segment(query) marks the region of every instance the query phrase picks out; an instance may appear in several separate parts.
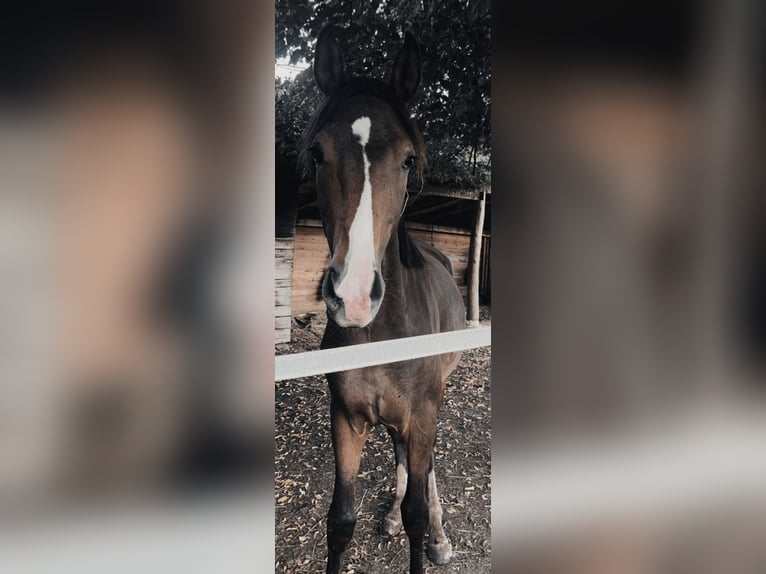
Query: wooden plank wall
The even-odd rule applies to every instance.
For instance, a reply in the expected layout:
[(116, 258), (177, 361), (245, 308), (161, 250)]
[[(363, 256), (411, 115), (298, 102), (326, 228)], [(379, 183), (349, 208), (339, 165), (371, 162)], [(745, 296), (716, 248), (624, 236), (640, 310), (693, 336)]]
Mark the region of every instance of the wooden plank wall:
[(291, 302), (291, 285), (294, 262), (294, 238), (275, 238), (275, 343), (290, 342), (292, 317)]
[[(408, 228), (413, 237), (436, 247), (449, 258), (452, 266), (453, 276), (463, 297), (467, 297), (467, 271), (471, 239), (469, 231), (428, 226), (431, 229), (422, 229)], [(422, 228), (428, 227), (421, 224)]]
[[(292, 316), (323, 310), (324, 306), (319, 294), (319, 287), (324, 270), (329, 260), (329, 252), (320, 222), (303, 220), (296, 225), (294, 240), (294, 255), (292, 275), (291, 310)], [(462, 230), (432, 226), (413, 224), (407, 226), (413, 236), (440, 249), (451, 261), (455, 279), (463, 295), (467, 294), (466, 275), (470, 242), (470, 233)]]
[(324, 271), (329, 261), (330, 256), (325, 236), (319, 222), (306, 221), (297, 223), (295, 230), (295, 250), (292, 280), (292, 304), (293, 316), (325, 309), (321, 299), (319, 289)]

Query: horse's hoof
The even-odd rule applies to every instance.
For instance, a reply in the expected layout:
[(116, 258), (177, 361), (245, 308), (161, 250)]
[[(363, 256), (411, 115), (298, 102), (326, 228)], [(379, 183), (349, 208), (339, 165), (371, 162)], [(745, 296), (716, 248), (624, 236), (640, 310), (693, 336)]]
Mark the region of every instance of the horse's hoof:
[(386, 515), (383, 522), (382, 527), (383, 533), (389, 536), (395, 536), (401, 531), (402, 527), (402, 521), (400, 516), (393, 517), (390, 515)]
[(445, 539), (442, 543), (432, 543), (429, 541), (427, 548), (427, 553), (428, 557), (434, 564), (441, 565), (448, 563), (452, 556), (452, 546), (449, 540)]

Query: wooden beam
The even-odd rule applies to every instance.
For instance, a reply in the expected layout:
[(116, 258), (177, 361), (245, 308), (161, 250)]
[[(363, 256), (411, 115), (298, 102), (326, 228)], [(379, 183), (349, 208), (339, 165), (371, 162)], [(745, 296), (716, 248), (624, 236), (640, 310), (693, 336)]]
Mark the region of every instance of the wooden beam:
[[(410, 190), (411, 199), (420, 196), (435, 196), (456, 199), (470, 200), (479, 201), (482, 194), (491, 194), (491, 188), (487, 187), (476, 189), (465, 189), (446, 186), (433, 185), (429, 185), (419, 192)], [(298, 189), (299, 209), (315, 203), (316, 199), (316, 190), (312, 187), (302, 187)], [(307, 203), (300, 204), (300, 199), (310, 199)]]
[(456, 188), (445, 186), (429, 186), (424, 188), (420, 194), (416, 193), (412, 193), (413, 196), (421, 195), (426, 196), (437, 196), (457, 199), (472, 200), (480, 200), (483, 194), (485, 195), (490, 192), (490, 188), (482, 188), (474, 190)]
[(410, 217), (416, 216), (420, 216), (424, 214), (442, 210), (444, 209), (453, 208), (458, 205), (465, 200), (459, 199), (455, 199), (435, 205), (429, 206), (419, 210), (409, 212), (405, 211), (405, 214)]

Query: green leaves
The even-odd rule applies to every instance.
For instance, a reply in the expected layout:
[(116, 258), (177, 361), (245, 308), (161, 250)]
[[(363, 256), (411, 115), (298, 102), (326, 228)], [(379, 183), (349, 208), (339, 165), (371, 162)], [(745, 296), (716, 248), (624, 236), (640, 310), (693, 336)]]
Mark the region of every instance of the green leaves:
[[(375, 0), (364, 2), (349, 0), (276, 0), (276, 57), (289, 56), (292, 64), (313, 58), (314, 44), (321, 28), (330, 22), (340, 28), (338, 39), (345, 52), (347, 67), (351, 75), (369, 75), (386, 80), (390, 75), (394, 57), (403, 43), (403, 30), (412, 29), (420, 43), (423, 65), (421, 87), (410, 106), (423, 133), (428, 149), (430, 171), (427, 179), (434, 183), (472, 187), (488, 184), (489, 179), (490, 129), (490, 21), (488, 0)], [(293, 80), (279, 83), (276, 96), (276, 152), (291, 157), (295, 157), (302, 132), (322, 99), (309, 68)]]

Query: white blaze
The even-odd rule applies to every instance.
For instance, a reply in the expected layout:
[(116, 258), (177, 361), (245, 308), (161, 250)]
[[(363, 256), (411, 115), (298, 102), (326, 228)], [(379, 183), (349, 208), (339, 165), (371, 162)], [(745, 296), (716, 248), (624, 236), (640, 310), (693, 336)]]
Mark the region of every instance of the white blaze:
[(370, 163), (367, 156), (365, 147), (369, 141), (371, 126), (371, 121), (369, 117), (363, 116), (354, 121), (351, 126), (353, 134), (357, 136), (362, 147), (362, 154), (364, 169), (364, 183), (358, 207), (349, 230), (349, 240), (344, 272), (340, 284), (335, 291), (346, 303), (347, 309), (356, 303), (369, 305), (369, 297), (373, 282), (374, 248), (372, 198), (372, 189), (370, 177)]

